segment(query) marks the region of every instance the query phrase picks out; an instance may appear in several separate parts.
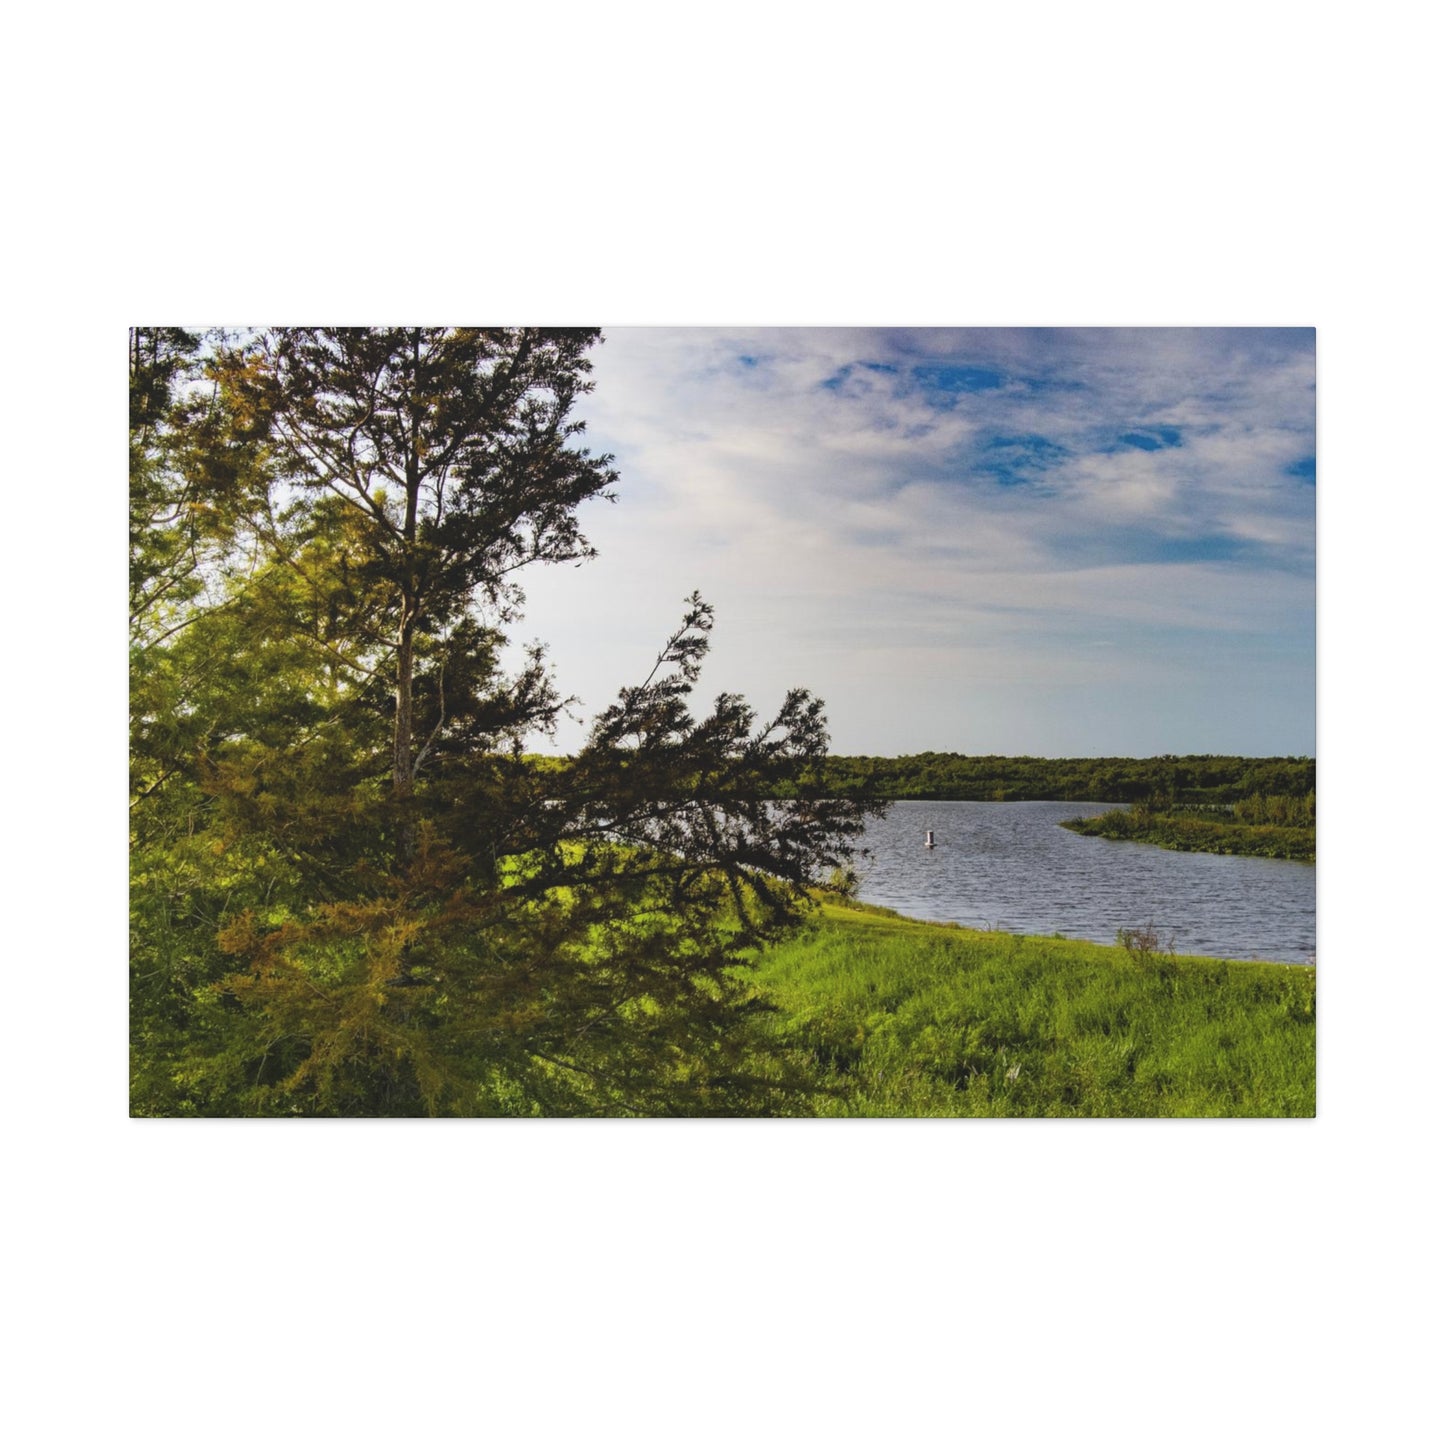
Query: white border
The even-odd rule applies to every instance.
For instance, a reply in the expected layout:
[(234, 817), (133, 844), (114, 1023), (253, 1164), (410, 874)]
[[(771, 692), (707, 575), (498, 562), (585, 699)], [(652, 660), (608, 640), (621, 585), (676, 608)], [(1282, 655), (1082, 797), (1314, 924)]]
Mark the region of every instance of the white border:
[[(1339, 20), (1293, 5), (1031, 7), (996, 16), (930, 7), (563, 5), (545, 12), (259, 4), (244, 14), (144, 3), (88, 18), (28, 12), (15, 28), (25, 75), (3, 100), (16, 147), (7, 375), (12, 425), (9, 754), (22, 797), (11, 817), (10, 1104), (18, 1415), (24, 1438), (80, 1439), (132, 1427), (153, 1440), (431, 1439), (842, 1440), (1001, 1433), (1007, 1439), (1246, 1440), (1342, 1433), (1418, 1439), (1427, 1409), (1422, 1311), (1432, 1305), (1424, 1030), (1440, 1017), (1422, 826), (1433, 814), (1432, 578), (1439, 307), (1426, 211), (1438, 113), (1429, 47), (1399, 4)], [(1321, 1119), (1293, 1124), (271, 1126), (134, 1123), (123, 1118), (119, 628), (120, 336), (129, 320), (376, 320), (381, 316), (620, 323), (1281, 324), (1319, 326), (1321, 608)]]

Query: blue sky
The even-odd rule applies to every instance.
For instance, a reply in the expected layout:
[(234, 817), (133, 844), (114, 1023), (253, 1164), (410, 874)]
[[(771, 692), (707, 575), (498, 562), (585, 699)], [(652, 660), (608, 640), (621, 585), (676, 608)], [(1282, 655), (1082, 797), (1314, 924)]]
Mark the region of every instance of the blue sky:
[[(1315, 752), (1315, 349), (1312, 329), (696, 329), (611, 327), (594, 355), (596, 390), (578, 405), (592, 449), (614, 452), (621, 477), (617, 504), (589, 503), (582, 521), (602, 556), (582, 568), (531, 573), (520, 636), (547, 641), (562, 690), (579, 695), (589, 716), (642, 676), (693, 587), (717, 607), (717, 625), (702, 692), (741, 691), (761, 712), (776, 708), (788, 686), (806, 686), (826, 700), (835, 751), (889, 754), (927, 750), (1024, 755)], [(566, 726), (555, 746), (575, 747), (582, 728)]]

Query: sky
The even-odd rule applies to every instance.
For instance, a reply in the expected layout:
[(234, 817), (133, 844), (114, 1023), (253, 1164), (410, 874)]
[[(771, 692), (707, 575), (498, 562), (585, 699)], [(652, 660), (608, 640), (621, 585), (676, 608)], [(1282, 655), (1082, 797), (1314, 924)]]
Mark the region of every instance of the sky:
[[(562, 691), (579, 696), (578, 718), (591, 717), (644, 675), (694, 587), (717, 609), (712, 651), (701, 678), (699, 708), (721, 691), (740, 692), (764, 716), (796, 685), (825, 699), (833, 752), (891, 755), (924, 751), (1072, 756), (1184, 754), (1309, 755), (1315, 752), (1315, 337), (1313, 329), (741, 329), (610, 327), (593, 355), (595, 390), (577, 403), (589, 449), (613, 453), (620, 476), (616, 503), (588, 502), (580, 520), (601, 555), (582, 566), (533, 570), (522, 579), (528, 604), (513, 637), (545, 641)], [(586, 733), (581, 722), (565, 723), (546, 750), (570, 751)]]

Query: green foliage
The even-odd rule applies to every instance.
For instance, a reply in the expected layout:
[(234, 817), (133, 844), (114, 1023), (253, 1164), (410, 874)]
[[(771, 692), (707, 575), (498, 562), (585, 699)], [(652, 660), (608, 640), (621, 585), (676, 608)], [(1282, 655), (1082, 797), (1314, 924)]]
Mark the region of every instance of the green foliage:
[(1315, 1105), (1315, 970), (1172, 956), (1148, 927), (1136, 931), (1118, 947), (975, 931), (827, 904), (813, 928), (763, 955), (759, 977), (779, 1011), (773, 1026), (790, 1047), (807, 1052), (829, 1087), (819, 1111), (849, 1117), (992, 1116), (996, 1117), (1313, 1116)]
[(829, 758), (827, 768), (831, 789), (839, 795), (883, 798), (991, 801), (1057, 800), (1068, 801), (1135, 802), (1154, 799), (1173, 804), (1226, 804), (1258, 794), (1303, 799), (1314, 794), (1315, 760), (1307, 758), (1252, 759), (1237, 757), (1194, 756), (1150, 758), (1053, 759), (925, 753), (895, 758), (837, 756)]
[(521, 566), (588, 556), (574, 509), (612, 477), (607, 463), (574, 446), (591, 333), (414, 329), (263, 332), (242, 347), (138, 330), (133, 363), (132, 496), (135, 643), (132, 652), (132, 1111), (149, 1115), (740, 1114), (804, 1109), (810, 1078), (770, 1030), (750, 962), (804, 913), (809, 885), (844, 864), (867, 809), (823, 792), (827, 737), (820, 703), (798, 691), (767, 721), (727, 694), (696, 720), (690, 709), (713, 619), (696, 595), (647, 678), (598, 718), (587, 746), (564, 767), (525, 758), (522, 738), (551, 724), (561, 705), (538, 650), (511, 676), (499, 666), (505, 626), (522, 601), (513, 576)]
[(129, 486), (130, 620), (133, 647), (143, 650), (161, 643), (200, 612), (198, 605), (246, 554), (243, 516), (264, 494), (268, 479), (263, 449), (256, 438), (239, 427), (232, 409), (216, 387), (208, 348), (221, 340), (171, 327), (131, 329), (129, 347)]
[(1233, 816), (1239, 822), (1247, 825), (1313, 829), (1315, 825), (1315, 794), (1312, 790), (1302, 798), (1290, 796), (1253, 794), (1233, 805)]
[[(1208, 810), (1158, 809), (1151, 803), (1136, 804), (1132, 808), (1064, 822), (1063, 826), (1083, 835), (1149, 844), (1172, 850), (1275, 858), (1311, 862), (1315, 860), (1314, 792), (1303, 799), (1253, 796), (1229, 808)], [(1290, 823), (1273, 819), (1301, 821)]]
[(390, 1114), (420, 1113), (741, 1114), (791, 1110), (807, 1081), (759, 1024), (765, 1008), (745, 967), (760, 945), (785, 933), (804, 905), (804, 889), (819, 868), (840, 866), (857, 811), (825, 799), (784, 811), (756, 802), (756, 779), (822, 754), (821, 716), (799, 695), (763, 727), (734, 699), (721, 699), (713, 715), (694, 723), (686, 706), (710, 618), (696, 601), (650, 680), (604, 714), (571, 770), (547, 774), (506, 753), (448, 763), (419, 801), (422, 818), (415, 855), (405, 866), (365, 842), (387, 836), (391, 801), (385, 790), (357, 819), (358, 847), (313, 855), (300, 786), (264, 756), (255, 769), (213, 780), (220, 827), (234, 819), (238, 838), (284, 841), (300, 871), (282, 906), (229, 908), (215, 943), (233, 961), (200, 996), (205, 1053), (186, 1068), (207, 1112)]

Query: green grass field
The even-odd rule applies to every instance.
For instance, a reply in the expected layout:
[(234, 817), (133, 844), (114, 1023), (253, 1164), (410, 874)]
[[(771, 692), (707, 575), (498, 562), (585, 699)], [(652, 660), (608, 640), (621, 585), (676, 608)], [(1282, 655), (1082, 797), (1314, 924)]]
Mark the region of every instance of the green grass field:
[(1311, 1117), (1315, 1110), (1315, 972), (1311, 968), (1169, 956), (1155, 950), (975, 931), (911, 920), (880, 910), (826, 902), (807, 931), (765, 953), (758, 979), (779, 1011), (771, 1025), (785, 1042), (809, 1056), (827, 1090), (817, 1112), (844, 1117), (988, 1116), (993, 1117)]

